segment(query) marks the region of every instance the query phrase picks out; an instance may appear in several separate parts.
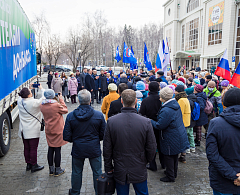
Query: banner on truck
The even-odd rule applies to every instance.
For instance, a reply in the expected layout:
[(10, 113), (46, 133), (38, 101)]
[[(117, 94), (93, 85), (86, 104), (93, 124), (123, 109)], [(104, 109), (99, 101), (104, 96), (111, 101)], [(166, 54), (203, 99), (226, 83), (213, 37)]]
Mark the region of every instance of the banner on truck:
[(1, 27), (0, 30), (0, 93), (0, 100), (16, 89), (22, 84), (37, 74), (36, 57), (36, 47), (35, 34), (28, 19), (17, 0), (2, 0), (1, 2), (0, 11), (1, 9), (0, 22)]

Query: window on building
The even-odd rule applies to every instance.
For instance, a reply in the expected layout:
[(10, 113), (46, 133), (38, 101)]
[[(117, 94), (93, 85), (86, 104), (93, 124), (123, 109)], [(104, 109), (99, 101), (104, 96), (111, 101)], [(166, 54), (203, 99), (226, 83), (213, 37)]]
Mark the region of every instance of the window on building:
[(240, 60), (240, 8), (238, 12), (238, 16), (237, 31), (236, 43), (235, 58), (235, 67), (237, 67)]
[(184, 51), (184, 43), (185, 29), (185, 25), (183, 25), (182, 28), (182, 43), (181, 50)]
[(211, 71), (211, 67), (214, 66), (215, 66), (216, 69), (220, 61), (220, 58), (210, 58), (208, 59), (207, 60), (207, 69), (210, 73)]
[(187, 8), (187, 13), (191, 12), (193, 10), (199, 6), (199, 0), (189, 0)]
[(191, 50), (198, 49), (198, 40), (199, 34), (198, 30), (199, 24), (199, 18), (197, 18), (191, 21), (186, 24), (186, 36), (185, 49), (186, 51)]
[(166, 31), (166, 36), (168, 40), (169, 51), (171, 54), (171, 29), (170, 29)]
[(222, 23), (215, 25), (208, 28), (209, 32), (208, 33), (208, 45), (212, 45), (219, 44), (222, 42)]

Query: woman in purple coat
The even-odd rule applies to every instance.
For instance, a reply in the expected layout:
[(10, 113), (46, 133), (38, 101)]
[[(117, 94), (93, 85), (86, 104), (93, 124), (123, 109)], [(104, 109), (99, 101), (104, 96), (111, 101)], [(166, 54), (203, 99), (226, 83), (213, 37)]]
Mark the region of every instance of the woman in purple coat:
[(76, 103), (77, 90), (78, 86), (78, 82), (76, 78), (76, 76), (75, 78), (73, 72), (70, 76), (70, 78), (68, 82), (68, 89), (70, 92), (71, 100), (72, 104)]

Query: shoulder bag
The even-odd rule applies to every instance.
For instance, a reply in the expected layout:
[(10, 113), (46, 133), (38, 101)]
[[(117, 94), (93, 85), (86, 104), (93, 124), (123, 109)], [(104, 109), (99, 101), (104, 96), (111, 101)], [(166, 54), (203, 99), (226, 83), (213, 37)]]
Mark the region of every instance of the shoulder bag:
[(22, 102), (23, 107), (27, 113), (33, 117), (37, 120), (38, 120), (41, 125), (41, 129), (39, 130), (44, 131), (45, 126), (45, 122), (43, 118), (42, 121), (42, 122), (36, 117), (32, 115), (32, 114), (27, 111), (23, 103), (23, 99)]

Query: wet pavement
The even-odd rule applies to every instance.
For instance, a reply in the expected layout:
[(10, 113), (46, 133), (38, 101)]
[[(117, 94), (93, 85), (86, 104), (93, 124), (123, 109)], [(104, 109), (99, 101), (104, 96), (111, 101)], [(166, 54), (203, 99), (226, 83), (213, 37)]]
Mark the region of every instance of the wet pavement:
[[(68, 190), (71, 186), (71, 150), (72, 144), (69, 143), (62, 147), (62, 157), (61, 166), (66, 169), (66, 173), (58, 177), (48, 176), (48, 169), (47, 154), (48, 146), (46, 140), (45, 133), (41, 131), (41, 136), (38, 149), (38, 164), (46, 166), (43, 170), (35, 173), (26, 172), (26, 166), (23, 154), (23, 145), (22, 141), (18, 136), (18, 131), (19, 119), (16, 119), (13, 126), (11, 138), (11, 146), (9, 151), (6, 156), (0, 159), (0, 194), (3, 195), (41, 194), (52, 195), (64, 195), (68, 194)], [(178, 195), (189, 194), (193, 195), (198, 194), (212, 194), (212, 191), (209, 185), (208, 168), (208, 162), (203, 147), (196, 149), (196, 153), (187, 154), (187, 163), (185, 164), (179, 163), (178, 176), (175, 183), (166, 183), (160, 182), (160, 178), (165, 176), (163, 172), (164, 170), (159, 167), (158, 171), (154, 172), (150, 171), (148, 173), (148, 180), (149, 194), (156, 195), (161, 194)], [(93, 195), (94, 193), (92, 177), (92, 172), (88, 160), (85, 161), (83, 176), (83, 183), (81, 191), (81, 195)], [(70, 113), (72, 111), (79, 105), (67, 103), (67, 104)], [(100, 110), (101, 105), (94, 104), (95, 110)], [(47, 81), (43, 80), (43, 86), (46, 87), (45, 82)], [(131, 195), (135, 194), (131, 187)], [(63, 116), (66, 118), (67, 115)]]

